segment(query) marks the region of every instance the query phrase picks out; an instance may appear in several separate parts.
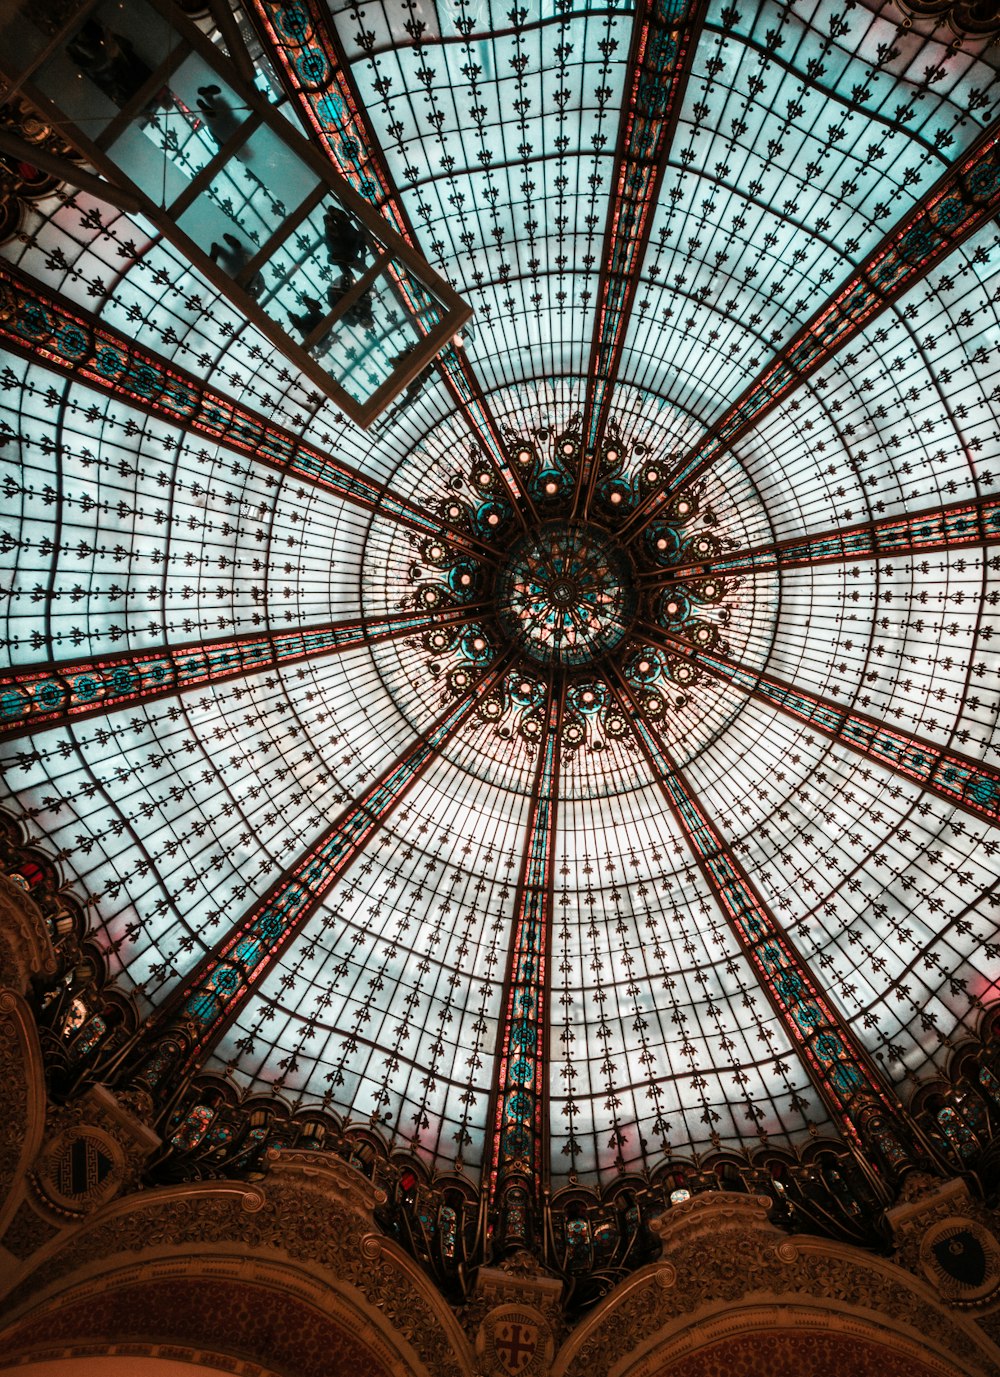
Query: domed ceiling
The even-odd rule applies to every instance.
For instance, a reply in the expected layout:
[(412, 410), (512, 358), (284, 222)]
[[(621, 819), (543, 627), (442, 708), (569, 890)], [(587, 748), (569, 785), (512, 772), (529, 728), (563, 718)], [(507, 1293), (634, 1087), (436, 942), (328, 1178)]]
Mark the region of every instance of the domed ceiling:
[[(323, 8), (256, 0), (240, 18), (259, 87), (474, 308), (460, 338), (367, 431), (354, 424), (150, 223), (83, 190), (36, 198), (2, 248), (6, 602), (5, 805), (58, 861), (84, 901), (117, 980), (159, 1024), (181, 1020), (198, 1061), (250, 1090), (369, 1124), (438, 1170), (494, 1171), (511, 1162), (552, 1181), (609, 1179), (684, 1155), (852, 1133), (859, 1090), (925, 1077), (995, 991), (997, 942), (1000, 315), (996, 48), (886, 3), (667, 2), (658, 8), (414, 0)], [(167, 369), (203, 385), (198, 406), (173, 404)]]

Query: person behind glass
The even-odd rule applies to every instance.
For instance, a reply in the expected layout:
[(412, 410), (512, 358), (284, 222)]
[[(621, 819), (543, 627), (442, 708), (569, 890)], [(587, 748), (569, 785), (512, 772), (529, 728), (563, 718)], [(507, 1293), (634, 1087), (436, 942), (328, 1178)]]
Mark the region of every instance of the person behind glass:
[(363, 231), (342, 208), (329, 206), (324, 215), (324, 234), (330, 259), (333, 264), (346, 272), (360, 264), (364, 256), (366, 239)]
[[(374, 329), (374, 322), (372, 293), (370, 288), (348, 307), (342, 318), (345, 323), (367, 329)], [(336, 309), (339, 303), (352, 287), (354, 282), (353, 276), (349, 271), (345, 271), (337, 282), (331, 285), (327, 290), (327, 296), (331, 309)]]
[(136, 53), (129, 39), (108, 29), (92, 17), (86, 21), (78, 33), (67, 45), (68, 54), (89, 79), (117, 105), (122, 108), (150, 78), (152, 70)]
[[(251, 257), (251, 253), (238, 237), (229, 232), (225, 232), (222, 237), (224, 242), (213, 241), (210, 248), (210, 258), (231, 278), (237, 278)], [(250, 296), (256, 298), (261, 294), (264, 288), (263, 277), (259, 271), (245, 284), (245, 289)]]
[(216, 83), (199, 87), (197, 106), (202, 116), (204, 123), (216, 145), (221, 148), (242, 127), (244, 120), (227, 100), (220, 87)]
[[(289, 312), (288, 317), (291, 326), (300, 332), (304, 343), (325, 319), (327, 312), (320, 301), (311, 295), (303, 294), (299, 299), (304, 309), (301, 313)], [(333, 331), (326, 331), (308, 347), (309, 353), (319, 359), (328, 352), (333, 342)]]
[(309, 295), (303, 295), (300, 299), (302, 305), (305, 309), (300, 313), (289, 312), (289, 320), (292, 326), (300, 332), (304, 339), (312, 333), (324, 318), (325, 313), (319, 300)]
[[(397, 403), (390, 411), (386, 412), (375, 422), (373, 429), (377, 432), (382, 430), (418, 396), (436, 369), (433, 358), (414, 378), (408, 385)], [(394, 369), (407, 360), (419, 345), (414, 345), (389, 357), (388, 361)]]
[[(324, 235), (330, 262), (341, 270), (339, 280), (327, 288), (327, 299), (334, 310), (354, 284), (354, 270), (363, 264), (367, 240), (363, 230), (342, 207), (330, 205), (324, 213)], [(374, 326), (371, 291), (367, 291), (349, 307), (343, 318), (345, 323), (368, 329)]]

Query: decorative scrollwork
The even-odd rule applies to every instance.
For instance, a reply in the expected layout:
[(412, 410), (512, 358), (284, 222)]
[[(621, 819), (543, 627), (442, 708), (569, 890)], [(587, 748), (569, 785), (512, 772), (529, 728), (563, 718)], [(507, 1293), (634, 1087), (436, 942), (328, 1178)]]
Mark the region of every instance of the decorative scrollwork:
[[(617, 538), (639, 505), (661, 483), (666, 469), (641, 443), (629, 443), (614, 422), (602, 451), (588, 520), (574, 517), (574, 498), (582, 455), (579, 434), (573, 425), (559, 433), (543, 428), (530, 435), (508, 434), (508, 456), (537, 509), (541, 523), (524, 533), (517, 527), (495, 471), (479, 462), (469, 472), (453, 474), (438, 513), (443, 523), (478, 537), (496, 556), (479, 559), (441, 535), (423, 540), (409, 571), (415, 607), (424, 612), (471, 609), (475, 615), (462, 625), (436, 624), (421, 640), (430, 673), (458, 696), (508, 647), (516, 651), (513, 667), (478, 707), (479, 719), (493, 723), (498, 738), (519, 737), (530, 746), (540, 739), (547, 682), (554, 671), (566, 675), (567, 693), (561, 728), (562, 747), (601, 749), (609, 739), (631, 744), (631, 732), (614, 688), (616, 665), (650, 717), (660, 719), (686, 706), (686, 692), (702, 674), (684, 653), (685, 645), (702, 650), (722, 646), (732, 580), (702, 574), (699, 567), (720, 553), (721, 541), (710, 531), (715, 519), (700, 484), (675, 494), (633, 549)], [(662, 630), (676, 648), (647, 640), (650, 631)]]
[(1000, 9), (994, 0), (896, 0), (908, 20), (931, 20), (939, 23), (943, 22), (960, 38), (987, 38), (1000, 34)]

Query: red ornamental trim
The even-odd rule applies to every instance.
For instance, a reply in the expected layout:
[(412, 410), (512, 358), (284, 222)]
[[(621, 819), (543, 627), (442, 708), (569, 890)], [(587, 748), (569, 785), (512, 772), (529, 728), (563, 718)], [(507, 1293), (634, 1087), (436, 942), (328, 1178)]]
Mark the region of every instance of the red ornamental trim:
[(223, 941), (208, 953), (161, 1009), (155, 1020), (157, 1035), (180, 1025), (189, 1038), (183, 1070), (191, 1069), (201, 1061), (271, 969), (279, 955), (301, 931), (323, 897), (362, 852), (445, 745), (452, 738), (506, 671), (507, 659), (498, 661), (462, 700), (451, 706), (345, 811), (251, 909)]
[(895, 301), (960, 244), (994, 217), (1000, 207), (1000, 129), (994, 128), (983, 134), (971, 149), (885, 239), (882, 244), (786, 346), (781, 353), (711, 429), (708, 436), (672, 469), (662, 487), (642, 504), (632, 519), (631, 538), (635, 538), (677, 489), (697, 479), (734, 442), (764, 418), (790, 392), (826, 362), (880, 312)]
[[(248, 0), (248, 5), (307, 124), (342, 176), (367, 200), (374, 204), (412, 248), (418, 249), (416, 234), (393, 182), (380, 149), (357, 102), (329, 14), (323, 14), (312, 0), (297, 0), (292, 5), (276, 0)], [(440, 375), (515, 504), (524, 496), (509, 463), (498, 427), (463, 350), (451, 344), (435, 360)], [(424, 297), (410, 303), (418, 313), (431, 302)]]
[(699, 0), (654, 0), (637, 19), (626, 84), (629, 105), (619, 133), (613, 194), (609, 204), (588, 377), (583, 426), (584, 451), (595, 451), (590, 461), (581, 463), (579, 481), (581, 492), (591, 488), (598, 468), (596, 449), (607, 423), (608, 411), (619, 368), (630, 313), (639, 285), (638, 267), (646, 249), (650, 225), (690, 69), (690, 57), (697, 43), (706, 6)]
[[(331, 491), (347, 502), (429, 534), (443, 527), (422, 508), (392, 493), (365, 475), (208, 387), (206, 383), (68, 305), (66, 300), (6, 264), (0, 265), (0, 341), (16, 352), (44, 362), (130, 404), (190, 431), (206, 436), (265, 465)], [(461, 544), (470, 543), (461, 534), (449, 532), (449, 537)]]
[(623, 679), (621, 692), (631, 701), (633, 730), (658, 784), (733, 932), (793, 1042), (824, 1101), (853, 1142), (862, 1144), (854, 1119), (859, 1094), (877, 1100), (892, 1115), (896, 1110), (846, 1025), (837, 1017), (800, 954), (712, 823), (652, 724), (646, 721)]
[(496, 1101), (491, 1152), (490, 1195), (511, 1173), (521, 1173), (531, 1180), (540, 1180), (546, 1089), (545, 1031), (546, 1025), (546, 980), (556, 832), (558, 819), (559, 745), (563, 691), (550, 689), (544, 737), (539, 745), (539, 764), (532, 796), (516, 899), (511, 962), (496, 1084)]
[(374, 139), (359, 109), (340, 54), (314, 4), (287, 4), (270, 0), (249, 0), (248, 7), (278, 59), (302, 115), (342, 176), (366, 199), (379, 209), (402, 237), (415, 247), (412, 228)]
[(687, 644), (657, 631), (654, 638), (683, 654), (716, 677), (735, 685), (759, 701), (777, 708), (849, 748), (993, 826), (1000, 825), (1000, 770), (972, 757), (938, 746), (923, 738), (888, 726), (870, 715), (848, 709), (820, 695), (796, 687), (762, 671), (756, 671), (715, 651), (697, 651)]
[(737, 552), (701, 563), (690, 562), (664, 569), (662, 579), (665, 584), (692, 571), (735, 575), (765, 570), (892, 556), (901, 557), (1000, 543), (1000, 498), (989, 498), (976, 502), (962, 501), (911, 515), (889, 517), (812, 535), (793, 537), (753, 550)]
[(795, 687), (761, 670), (754, 670), (714, 650), (703, 651), (645, 621), (641, 624), (642, 634), (652, 644), (677, 652), (716, 677), (733, 684), (756, 699), (777, 708), (893, 772), (911, 780), (950, 803), (994, 825), (1000, 824), (1000, 771), (972, 757), (936, 745), (920, 737), (885, 725), (874, 717), (850, 709), (821, 696)]
[(475, 619), (476, 607), (437, 610), (434, 614), (392, 614), (236, 638), (219, 638), (143, 651), (126, 651), (68, 664), (29, 665), (0, 678), (0, 739), (16, 737), (66, 721), (76, 722), (123, 707), (284, 665), (291, 665), (318, 656), (330, 655), (389, 639), (417, 634), (436, 625), (453, 625)]

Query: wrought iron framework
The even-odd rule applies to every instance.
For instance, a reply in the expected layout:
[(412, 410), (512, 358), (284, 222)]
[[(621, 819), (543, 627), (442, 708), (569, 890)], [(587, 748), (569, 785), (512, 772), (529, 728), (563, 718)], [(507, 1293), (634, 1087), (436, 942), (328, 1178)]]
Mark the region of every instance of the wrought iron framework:
[[(409, 370), (407, 399), (367, 437), (327, 406), (299, 349), (266, 351), (203, 256), (180, 254), (143, 196), (110, 212), (84, 174), (21, 215), (0, 265), (3, 442), (24, 461), (7, 478), (11, 580), (0, 738), (19, 826), (66, 864), (107, 977), (50, 994), (45, 1016), (60, 1094), (101, 1077), (148, 1104), (166, 1145), (155, 1169), (166, 1176), (260, 1169), (269, 1144), (330, 1145), (387, 1185), (385, 1223), (457, 1294), (475, 1263), (527, 1245), (591, 1299), (652, 1252), (647, 1216), (681, 1191), (731, 1182), (771, 1191), (791, 1222), (870, 1242), (905, 1173), (987, 1161), (983, 1116), (997, 1112), (991, 1058), (977, 1082), (981, 1114), (904, 1109), (904, 1081), (938, 1073), (954, 1026), (970, 1028), (992, 996), (999, 808), (995, 631), (1000, 513), (995, 467), (1000, 82), (976, 53), (950, 49), (938, 75), (915, 79), (925, 41), (909, 34), (905, 74), (860, 7), (815, 22), (767, 0), (742, 8), (672, 2), (599, 12), (565, 4), (480, 29), (466, 0), (399, 23), (381, 3), (329, 11), (314, 0), (255, 0), (187, 45), (251, 104), (262, 125), (297, 118), (352, 209), (412, 271), (392, 279), (417, 317), (430, 302), (414, 266), (420, 243), (479, 309), (475, 335)], [(116, 88), (115, 137), (140, 129), (164, 84), (98, 2), (73, 41), (93, 85)], [(192, 199), (243, 147), (233, 130), (192, 179)], [(208, 84), (185, 128), (219, 118)], [(363, 273), (333, 309), (338, 319), (363, 301)], [(825, 1154), (821, 1187), (805, 1174)]]
[(641, 4), (637, 12), (625, 83), (627, 99), (623, 108), (613, 175), (614, 191), (609, 203), (582, 430), (589, 462), (580, 466), (578, 478), (578, 507), (588, 511), (600, 463), (600, 445), (607, 445), (606, 429), (622, 354), (626, 327), (639, 284), (637, 268), (647, 248), (653, 208), (659, 191), (690, 68), (689, 50), (698, 41), (705, 5), (678, 6), (667, 0), (663, 3)]
[(766, 368), (713, 426), (711, 436), (674, 464), (659, 493), (651, 495), (633, 520), (639, 531), (673, 492), (696, 481), (727, 448), (764, 420), (774, 407), (856, 337), (868, 322), (907, 292), (966, 239), (993, 220), (1000, 205), (1000, 131), (988, 129), (955, 168), (949, 170), (920, 205), (909, 214), (784, 347), (779, 358)]
[[(468, 320), (472, 310), (406, 241), (372, 217), (362, 198), (271, 107), (234, 63), (221, 61), (216, 48), (171, 0), (140, 0), (128, 15), (111, 16), (93, 2), (67, 17), (55, 6), (25, 13), (11, 31), (2, 69), (8, 89), (22, 89), (43, 114), (103, 176), (109, 202), (148, 218), (287, 357), (357, 423), (368, 426), (413, 382)], [(326, 291), (326, 304), (307, 294), (314, 284), (304, 265), (325, 249), (342, 275)], [(296, 339), (292, 303), (308, 307)], [(103, 22), (113, 18), (129, 32), (120, 33)], [(139, 130), (155, 133), (151, 140), (134, 138)], [(246, 186), (233, 173), (242, 168)]]

